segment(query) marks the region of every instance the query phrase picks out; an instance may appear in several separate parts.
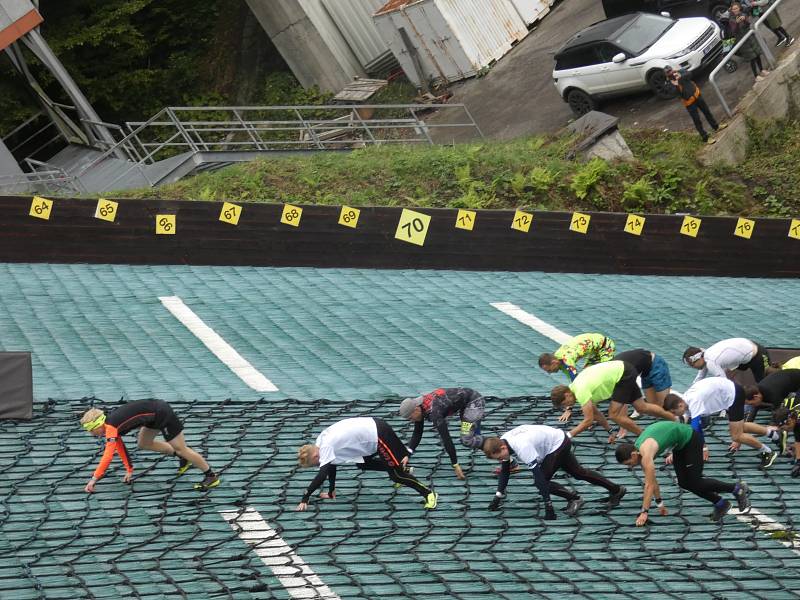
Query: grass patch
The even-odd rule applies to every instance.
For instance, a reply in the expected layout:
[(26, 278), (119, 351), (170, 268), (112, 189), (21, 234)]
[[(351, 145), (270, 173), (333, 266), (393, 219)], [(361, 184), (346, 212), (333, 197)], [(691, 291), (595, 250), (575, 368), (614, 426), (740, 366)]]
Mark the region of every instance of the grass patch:
[(347, 153), (331, 153), (288, 158), (267, 158), (205, 174), (164, 187), (117, 193), (119, 197), (371, 206), (448, 207), (496, 209), (580, 210), (787, 217), (800, 214), (800, 201), (795, 190), (800, 189), (800, 123), (790, 121), (763, 130), (753, 126), (748, 160), (740, 167), (704, 167), (695, 158), (702, 144), (695, 133), (648, 130), (622, 131), (636, 158), (632, 162), (578, 161), (566, 159), (572, 141), (567, 137), (541, 136), (500, 142), (496, 141), (448, 146), (396, 145), (364, 148)]

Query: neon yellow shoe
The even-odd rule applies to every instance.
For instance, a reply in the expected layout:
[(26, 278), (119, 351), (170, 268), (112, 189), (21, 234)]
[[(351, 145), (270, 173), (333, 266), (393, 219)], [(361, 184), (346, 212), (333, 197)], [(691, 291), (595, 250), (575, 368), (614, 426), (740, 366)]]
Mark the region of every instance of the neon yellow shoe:
[(183, 474), (193, 465), (189, 461), (179, 456), (179, 465), (177, 473), (177, 477)]
[(424, 504), (424, 508), (430, 510), (437, 508), (438, 497), (438, 493), (432, 491), (428, 495)]
[(194, 485), (194, 488), (200, 490), (204, 491), (217, 486), (220, 484), (220, 477), (216, 474), (212, 472), (205, 476), (202, 482)]

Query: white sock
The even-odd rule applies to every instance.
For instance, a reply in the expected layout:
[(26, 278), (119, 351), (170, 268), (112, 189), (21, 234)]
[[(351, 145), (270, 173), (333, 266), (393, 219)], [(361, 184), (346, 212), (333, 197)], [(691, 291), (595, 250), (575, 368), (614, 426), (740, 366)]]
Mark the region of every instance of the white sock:
[(763, 444), (759, 450), (760, 453), (764, 454), (768, 454), (772, 452), (772, 450), (767, 446)]

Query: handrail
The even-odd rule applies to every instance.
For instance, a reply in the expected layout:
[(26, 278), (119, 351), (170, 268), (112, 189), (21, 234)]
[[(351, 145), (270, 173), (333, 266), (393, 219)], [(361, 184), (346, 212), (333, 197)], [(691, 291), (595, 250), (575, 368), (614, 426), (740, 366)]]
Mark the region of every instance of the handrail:
[(775, 67), (777, 64), (774, 57), (768, 47), (763, 38), (757, 30), (767, 16), (781, 4), (783, 0), (776, 0), (759, 18), (747, 32), (719, 62), (712, 71), (709, 77), (709, 82), (716, 93), (726, 113), (730, 117), (734, 116), (722, 93), (716, 80), (717, 74), (721, 71), (724, 66), (736, 53), (751, 36), (755, 36), (757, 42), (762, 50), (766, 55), (771, 67)]

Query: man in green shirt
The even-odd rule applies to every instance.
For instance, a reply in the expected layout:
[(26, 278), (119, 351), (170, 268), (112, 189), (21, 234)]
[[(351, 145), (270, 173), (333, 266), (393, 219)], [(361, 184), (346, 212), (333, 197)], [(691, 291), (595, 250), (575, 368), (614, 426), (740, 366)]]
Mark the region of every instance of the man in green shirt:
[(615, 453), (617, 461), (632, 468), (641, 464), (645, 477), (642, 508), (636, 520), (636, 526), (642, 526), (647, 522), (651, 499), (654, 499), (661, 515), (666, 517), (667, 509), (662, 500), (659, 486), (656, 477), (655, 458), (667, 451), (672, 450), (673, 462), (679, 486), (714, 504), (714, 511), (708, 516), (715, 521), (719, 521), (731, 509), (731, 503), (720, 496), (718, 492), (728, 492), (734, 495), (741, 513), (749, 511), (749, 488), (745, 482), (730, 483), (703, 477), (703, 443), (701, 437), (691, 426), (675, 422), (659, 421), (648, 426), (639, 436), (634, 444), (625, 443), (618, 446)]
[(628, 416), (626, 405), (630, 404), (640, 413), (672, 421), (678, 418), (657, 405), (646, 402), (636, 380), (639, 373), (633, 365), (623, 361), (613, 360), (586, 367), (569, 386), (556, 386), (551, 392), (551, 399), (555, 407), (565, 410), (577, 403), (583, 412), (583, 420), (568, 433), (571, 438), (592, 426), (595, 420), (610, 433), (609, 443), (613, 443), (616, 438), (605, 418), (597, 407), (598, 403), (611, 399), (608, 417), (624, 429), (638, 435), (642, 429)]
[(542, 353), (538, 360), (539, 366), (548, 373), (555, 373), (560, 371), (567, 375), (571, 382), (576, 378), (578, 371), (578, 362), (585, 358), (585, 366), (587, 366), (611, 360), (615, 352), (615, 342), (601, 333), (584, 333), (572, 338), (552, 353)]

